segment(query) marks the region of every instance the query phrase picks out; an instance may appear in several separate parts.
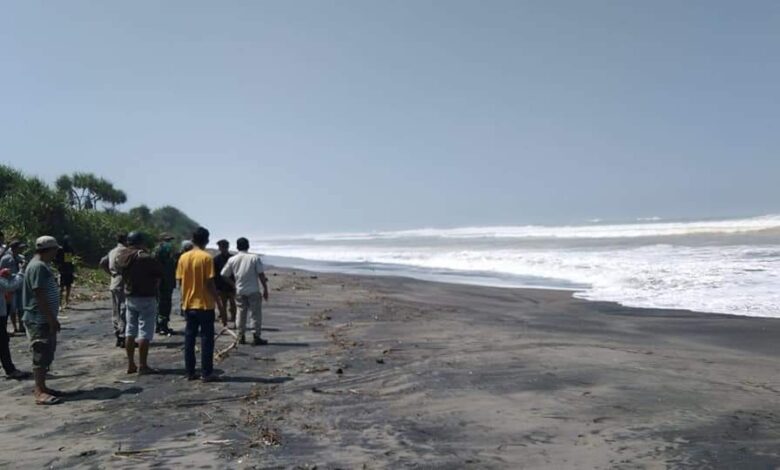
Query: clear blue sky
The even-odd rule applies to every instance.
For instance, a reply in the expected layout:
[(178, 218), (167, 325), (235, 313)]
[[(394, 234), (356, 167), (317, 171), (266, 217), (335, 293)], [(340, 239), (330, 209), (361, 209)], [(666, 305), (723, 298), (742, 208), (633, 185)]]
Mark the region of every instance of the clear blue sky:
[(217, 1), (49, 2), (26, 1), (4, 2), (0, 19), (0, 160), (51, 181), (62, 172), (91, 171), (107, 177), (131, 195), (130, 204), (175, 204), (217, 232), (261, 234), (470, 225), (581, 222), (591, 218), (628, 219), (645, 216), (686, 217), (780, 213), (780, 2), (774, 1), (386, 1)]

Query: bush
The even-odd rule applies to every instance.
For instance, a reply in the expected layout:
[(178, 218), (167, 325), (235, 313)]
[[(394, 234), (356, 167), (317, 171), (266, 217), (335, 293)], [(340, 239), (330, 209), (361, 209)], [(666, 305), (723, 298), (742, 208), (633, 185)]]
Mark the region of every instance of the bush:
[(67, 234), (80, 261), (93, 267), (116, 243), (115, 237), (117, 233), (138, 230), (150, 235), (150, 241), (156, 240), (161, 232), (167, 231), (176, 236), (188, 238), (198, 224), (177, 209), (169, 206), (153, 211), (150, 218), (147, 210), (127, 213), (113, 209), (104, 211), (80, 209), (68, 203), (67, 195), (52, 188), (38, 178), (30, 178), (9, 167), (0, 165), (0, 228), (4, 231), (7, 240), (18, 238), (26, 241), (31, 248), (36, 238), (44, 234), (55, 236), (59, 241)]

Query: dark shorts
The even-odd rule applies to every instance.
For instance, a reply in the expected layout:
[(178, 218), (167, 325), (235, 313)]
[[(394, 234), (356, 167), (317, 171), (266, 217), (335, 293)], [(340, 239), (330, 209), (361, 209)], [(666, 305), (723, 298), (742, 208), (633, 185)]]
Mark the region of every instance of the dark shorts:
[(60, 274), (60, 286), (63, 287), (72, 286), (74, 282), (74, 273), (72, 272), (65, 271)]
[(48, 369), (53, 361), (57, 343), (56, 333), (51, 333), (48, 324), (44, 324), (25, 322), (26, 332), (33, 355), (33, 369)]

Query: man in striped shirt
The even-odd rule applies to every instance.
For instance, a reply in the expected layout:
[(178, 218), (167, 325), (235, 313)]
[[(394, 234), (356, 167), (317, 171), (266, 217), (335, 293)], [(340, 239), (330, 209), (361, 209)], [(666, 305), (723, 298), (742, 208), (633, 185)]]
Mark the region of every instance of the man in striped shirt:
[(53, 360), (60, 326), (57, 316), (59, 311), (59, 290), (56, 276), (49, 265), (55, 258), (60, 247), (56, 239), (50, 236), (42, 236), (36, 240), (36, 254), (26, 268), (23, 289), (24, 321), (33, 354), (33, 372), (35, 380), (34, 394), (36, 404), (43, 405), (50, 405), (60, 403), (59, 392), (47, 387), (45, 382), (46, 374)]

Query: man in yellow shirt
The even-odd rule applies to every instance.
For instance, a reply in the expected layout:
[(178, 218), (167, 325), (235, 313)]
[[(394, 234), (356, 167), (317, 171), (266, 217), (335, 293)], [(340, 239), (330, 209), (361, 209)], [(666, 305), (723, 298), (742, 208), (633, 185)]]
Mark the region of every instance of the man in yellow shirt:
[(182, 305), (186, 322), (184, 356), (187, 379), (195, 381), (198, 377), (195, 372), (195, 349), (196, 337), (200, 332), (201, 340), (201, 357), (202, 379), (205, 383), (217, 380), (213, 373), (214, 331), (215, 307), (220, 301), (214, 279), (216, 275), (212, 257), (204, 250), (209, 241), (209, 231), (201, 226), (193, 234), (192, 239), (195, 248), (181, 255), (178, 261), (176, 272), (176, 277), (181, 291)]

